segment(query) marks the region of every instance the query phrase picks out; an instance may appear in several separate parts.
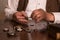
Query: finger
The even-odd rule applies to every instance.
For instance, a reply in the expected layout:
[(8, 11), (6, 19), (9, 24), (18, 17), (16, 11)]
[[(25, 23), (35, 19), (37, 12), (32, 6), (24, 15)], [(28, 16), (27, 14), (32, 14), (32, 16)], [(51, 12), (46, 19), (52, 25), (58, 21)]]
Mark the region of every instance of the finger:
[(17, 19), (24, 19), (26, 17), (22, 16), (17, 16)]
[(40, 17), (35, 21), (38, 22), (40, 21), (43, 20), (43, 17)]
[(19, 16), (24, 15), (20, 12), (15, 12), (17, 13), (14, 15)]
[(35, 19), (37, 15), (41, 15), (39, 13), (35, 13), (32, 18)]
[(31, 19), (36, 12), (37, 14), (37, 10), (34, 10), (31, 15)]
[(35, 18), (36, 19), (40, 18), (42, 16), (38, 14)]
[(29, 22), (23, 21), (19, 22), (22, 24), (27, 24)]
[(27, 17), (27, 15), (23, 10), (22, 12), (23, 16)]
[(25, 19), (19, 19), (19, 22), (26, 23), (29, 21)]

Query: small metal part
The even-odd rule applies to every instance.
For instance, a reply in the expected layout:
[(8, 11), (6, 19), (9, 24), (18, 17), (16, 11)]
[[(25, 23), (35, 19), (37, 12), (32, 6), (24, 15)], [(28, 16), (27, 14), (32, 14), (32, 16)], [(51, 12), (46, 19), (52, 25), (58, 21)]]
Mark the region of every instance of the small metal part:
[(29, 26), (35, 26), (33, 24)]
[(10, 30), (8, 28), (4, 28), (3, 30), (4, 32), (8, 32)]
[(26, 33), (31, 33), (31, 30), (23, 28), (21, 28), (22, 30), (28, 32)]
[(35, 24), (37, 30), (40, 31), (44, 31), (42, 30), (47, 29), (47, 22), (43, 20), (41, 21), (39, 21), (39, 22)]
[(19, 26), (17, 26), (15, 27), (16, 31), (21, 32), (23, 29)]
[(15, 32), (13, 31), (9, 31), (6, 33), (10, 36), (14, 36), (15, 34)]
[(29, 21), (27, 25), (28, 25), (29, 30), (33, 30), (36, 29), (35, 26), (35, 21), (31, 19), (33, 18), (28, 18)]
[(9, 31), (6, 33), (10, 36), (14, 36), (15, 35), (15, 31), (14, 27), (9, 27)]
[(24, 30), (28, 33), (31, 33), (31, 30), (28, 29)]
[(16, 31), (20, 32), (24, 29), (19, 28), (15, 30), (18, 30)]

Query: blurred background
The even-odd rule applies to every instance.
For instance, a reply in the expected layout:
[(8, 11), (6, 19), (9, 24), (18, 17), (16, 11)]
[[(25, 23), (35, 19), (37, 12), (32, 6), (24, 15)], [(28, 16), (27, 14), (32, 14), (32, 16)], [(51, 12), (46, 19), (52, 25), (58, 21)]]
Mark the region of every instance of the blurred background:
[(0, 0), (0, 21), (4, 19), (5, 18), (4, 9), (7, 3), (7, 0)]

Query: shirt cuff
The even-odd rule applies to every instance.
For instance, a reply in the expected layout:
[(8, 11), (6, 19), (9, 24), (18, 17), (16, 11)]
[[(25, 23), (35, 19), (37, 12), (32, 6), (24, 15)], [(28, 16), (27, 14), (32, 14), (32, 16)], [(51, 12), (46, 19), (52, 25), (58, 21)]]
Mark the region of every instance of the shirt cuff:
[(54, 24), (55, 23), (60, 23), (60, 12), (51, 12), (54, 14), (55, 18)]

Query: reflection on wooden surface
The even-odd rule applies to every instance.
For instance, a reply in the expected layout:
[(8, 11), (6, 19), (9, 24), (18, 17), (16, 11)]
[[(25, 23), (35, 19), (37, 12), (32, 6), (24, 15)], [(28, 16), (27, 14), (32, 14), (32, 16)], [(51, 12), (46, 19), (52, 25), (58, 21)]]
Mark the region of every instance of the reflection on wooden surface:
[(60, 39), (60, 33), (56, 33), (56, 38), (59, 39)]
[[(47, 40), (47, 33), (41, 33), (37, 31), (30, 33), (32, 35), (27, 35), (29, 34), (25, 32), (21, 32), (21, 34), (20, 32), (21, 40)], [(29, 39), (28, 36), (31, 36)]]
[[(17, 32), (16, 35), (18, 36), (12, 37), (7, 37), (7, 36), (6, 32), (3, 32), (3, 28), (7, 27), (4, 25), (6, 24), (8, 26), (6, 23), (2, 23), (2, 20), (0, 23), (0, 40), (53, 40), (50, 38), (48, 38), (48, 34), (47, 31), (43, 33), (44, 32), (37, 31), (31, 32), (33, 33), (28, 33), (24, 31), (20, 32)], [(32, 36), (29, 36), (30, 35)]]

